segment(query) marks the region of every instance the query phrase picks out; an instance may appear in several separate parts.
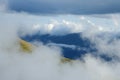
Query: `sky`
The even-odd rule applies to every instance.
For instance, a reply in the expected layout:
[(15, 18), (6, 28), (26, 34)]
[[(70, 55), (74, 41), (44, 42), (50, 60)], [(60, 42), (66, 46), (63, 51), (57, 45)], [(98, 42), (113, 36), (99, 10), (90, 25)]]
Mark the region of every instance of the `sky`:
[(120, 1), (118, 0), (113, 0), (115, 1), (111, 0), (43, 0), (45, 1), (41, 0), (25, 0), (27, 1), (21, 0), (0, 0), (0, 1), (2, 4), (1, 6), (3, 7), (3, 4), (6, 5), (6, 7), (10, 10), (18, 12), (27, 12), (33, 14), (48, 14), (46, 15), (51, 14), (73, 14), (77, 15), (82, 14), (98, 14), (113, 13), (119, 13), (120, 11), (119, 6), (120, 8)]
[[(74, 79), (80, 80), (78, 79), (85, 80), (120, 80), (120, 60), (119, 62), (120, 56), (120, 39), (114, 38), (112, 37), (115, 37), (115, 35), (119, 35), (120, 31), (120, 1), (118, 0), (63, 0), (0, 0), (0, 80), (76, 80)], [(49, 46), (45, 45), (40, 42), (34, 42), (39, 45), (39, 46), (35, 48), (31, 54), (29, 54), (20, 50), (19, 40), (19, 36), (18, 33), (21, 32), (20, 34), (22, 35), (29, 34), (33, 34), (38, 31), (40, 31), (39, 35), (40, 34), (49, 34), (54, 36), (67, 35), (65, 34), (77, 33), (82, 32), (82, 37), (85, 38), (89, 38), (90, 41), (95, 43), (98, 50), (99, 51), (95, 54), (106, 54), (115, 58), (116, 60), (114, 61), (108, 62), (89, 54), (86, 54), (83, 58), (84, 61), (78, 60), (69, 63), (61, 63), (61, 56), (62, 52), (61, 47), (54, 45), (56, 46)], [(110, 42), (111, 38), (114, 40)], [(113, 56), (117, 56), (117, 59), (116, 58), (116, 57)]]

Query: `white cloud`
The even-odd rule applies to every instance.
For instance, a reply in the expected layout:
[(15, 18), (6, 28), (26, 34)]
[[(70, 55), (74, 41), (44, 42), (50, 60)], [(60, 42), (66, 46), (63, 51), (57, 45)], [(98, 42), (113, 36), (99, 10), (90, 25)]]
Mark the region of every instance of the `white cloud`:
[[(59, 48), (55, 46), (50, 47), (40, 44), (31, 54), (27, 54), (23, 52), (22, 53), (19, 49), (20, 46), (18, 44), (19, 41), (17, 33), (18, 29), (19, 29), (23, 28), (25, 30), (29, 32), (34, 32), (33, 28), (35, 30), (40, 28), (41, 30), (45, 28), (45, 30), (48, 29), (51, 31), (56, 32), (57, 29), (59, 33), (59, 35), (61, 31), (65, 31), (61, 29), (67, 29), (69, 33), (77, 32), (82, 31), (80, 30), (87, 31), (82, 35), (85, 36), (88, 34), (87, 37), (97, 43), (97, 48), (101, 51), (107, 52), (109, 54), (108, 55), (112, 53), (119, 56), (119, 40), (115, 40), (111, 43), (107, 45), (107, 41), (110, 38), (106, 36), (101, 38), (97, 38), (96, 36), (98, 33), (102, 33), (102, 32), (94, 28), (89, 24), (85, 21), (82, 22), (82, 21), (78, 23), (74, 21), (72, 22), (68, 20), (65, 20), (61, 19), (60, 21), (55, 18), (53, 19), (55, 19), (57, 23), (53, 22), (47, 22), (41, 21), (45, 18), (39, 19), (37, 19), (42, 17), (39, 17), (33, 16), (26, 14), (14, 14), (16, 13), (10, 14), (5, 14), (1, 13), (0, 18), (1, 22), (0, 23), (0, 80), (73, 80), (77, 79), (86, 80), (120, 80), (119, 73), (120, 75), (120, 69), (119, 71), (120, 66), (120, 62), (119, 61), (111, 62), (106, 62), (100, 59), (101, 58), (96, 58), (90, 55), (88, 55), (84, 56), (84, 61), (81, 61), (77, 60), (70, 63), (60, 63), (61, 56), (60, 58), (60, 56), (61, 52)], [(109, 32), (110, 27), (103, 27), (104, 25), (103, 23), (102, 29), (107, 32)], [(99, 22), (90, 21), (95, 23), (94, 24), (96, 25), (100, 23)], [(93, 18), (98, 21), (102, 20), (103, 19)], [(50, 26), (54, 26), (56, 28), (46, 28)], [(88, 17), (84, 17), (88, 20)], [(89, 27), (84, 27), (84, 26), (88, 26)], [(25, 27), (26, 27), (28, 28), (26, 30)], [(113, 27), (115, 30), (117, 29)], [(45, 26), (40, 26), (43, 25)]]

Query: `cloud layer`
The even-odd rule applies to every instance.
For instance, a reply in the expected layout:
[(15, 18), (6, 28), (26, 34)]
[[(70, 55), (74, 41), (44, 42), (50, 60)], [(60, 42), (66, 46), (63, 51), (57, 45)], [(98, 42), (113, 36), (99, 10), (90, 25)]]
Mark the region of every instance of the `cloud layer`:
[[(115, 18), (103, 18), (87, 16), (76, 16), (75, 19), (68, 16), (64, 16), (50, 17), (49, 16), (45, 17), (29, 15), (24, 13), (19, 14), (13, 13), (0, 13), (0, 20), (1, 18), (0, 25), (0, 80), (73, 80), (77, 79), (86, 80), (120, 80), (119, 73), (120, 75), (120, 64), (119, 60), (118, 60), (111, 62), (107, 62), (95, 57), (91, 55), (86, 55), (83, 57), (84, 61), (77, 60), (70, 63), (62, 63), (60, 62), (61, 58), (60, 56), (62, 52), (60, 47), (58, 47), (54, 46), (50, 47), (46, 45), (40, 44), (39, 45), (32, 53), (33, 54), (28, 54), (24, 52), (20, 51), (18, 32), (21, 28), (24, 32), (33, 34), (35, 32), (39, 29), (44, 32), (41, 33), (48, 33), (52, 35), (56, 35), (54, 34), (60, 35), (61, 31), (65, 30), (64, 34), (74, 33), (83, 32), (83, 37), (86, 37), (97, 44), (96, 46), (99, 50), (97, 54), (102, 54), (102, 53), (110, 55), (115, 55), (119, 57), (120, 59), (119, 46), (120, 40), (118, 39), (113, 40), (109, 45), (108, 43), (111, 38), (110, 36), (112, 36), (118, 33), (119, 33), (119, 24), (116, 26), (114, 22), (115, 19), (118, 23), (120, 21), (119, 20)], [(101, 35), (102, 33), (102, 37), (98, 37), (100, 33)], [(60, 45), (63, 46), (67, 46), (65, 45)], [(78, 27), (75, 26), (80, 26)]]
[(9, 10), (15, 11), (18, 12), (26, 12), (34, 14), (97, 14), (112, 13), (119, 13), (120, 11), (119, 6), (120, 8), (119, 4), (120, 6), (120, 1), (118, 0), (113, 0), (115, 1), (111, 0), (56, 0), (58, 1), (54, 0), (29, 0), (23, 1), (25, 0), (6, 0), (7, 2), (7, 4), (6, 4)]

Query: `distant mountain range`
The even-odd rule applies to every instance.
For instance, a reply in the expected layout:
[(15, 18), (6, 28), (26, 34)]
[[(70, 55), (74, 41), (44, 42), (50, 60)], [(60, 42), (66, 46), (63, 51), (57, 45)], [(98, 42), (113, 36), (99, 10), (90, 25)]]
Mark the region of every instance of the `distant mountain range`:
[(88, 38), (83, 38), (81, 33), (73, 33), (65, 35), (59, 35), (61, 36), (47, 34), (41, 35), (37, 33), (36, 34), (30, 35), (28, 34), (24, 36), (21, 36), (22, 39), (26, 41), (31, 43), (35, 41), (40, 42), (41, 42), (46, 45), (51, 46), (57, 46), (61, 47), (63, 52), (62, 56), (66, 57), (64, 58), (75, 59), (81, 59), (83, 55), (90, 53), (88, 54), (93, 54), (93, 56), (99, 57), (103, 59), (103, 60), (110, 61), (112, 60), (112, 57), (108, 57), (107, 55), (98, 55), (97, 53), (97, 49), (95, 48), (95, 44), (91, 42)]

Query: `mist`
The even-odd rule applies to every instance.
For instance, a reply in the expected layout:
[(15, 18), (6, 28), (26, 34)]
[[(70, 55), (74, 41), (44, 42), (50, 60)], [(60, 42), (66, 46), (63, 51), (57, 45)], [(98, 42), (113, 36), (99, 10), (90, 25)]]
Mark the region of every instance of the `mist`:
[[(0, 27), (0, 80), (73, 80), (77, 79), (86, 80), (120, 80), (119, 73), (120, 75), (120, 63), (118, 59), (120, 58), (120, 53), (119, 49), (120, 45), (120, 40), (118, 39), (113, 40), (110, 44), (108, 43), (111, 37), (109, 36), (119, 33), (119, 25), (118, 23), (116, 28), (116, 23), (115, 21), (119, 22), (119, 19), (113, 18), (105, 18), (89, 16), (75, 16), (77, 19), (76, 21), (72, 21), (69, 17), (69, 16), (73, 16), (75, 15), (68, 15), (67, 17), (63, 16), (52, 17), (46, 16), (48, 17), (34, 16), (29, 14), (23, 13), (20, 14), (16, 13), (0, 13), (0, 20), (1, 18)], [(33, 51), (30, 53), (24, 52), (20, 50), (19, 39), (20, 39), (18, 33), (19, 31), (23, 32), (19, 34), (23, 35), (27, 33), (32, 34), (36, 32), (36, 31), (40, 30), (40, 34), (49, 34), (59, 36), (59, 35), (63, 35), (71, 33), (77, 33), (82, 32), (82, 36), (88, 38), (92, 41), (97, 44), (96, 47), (98, 49), (98, 53), (95, 54), (102, 54), (102, 53), (106, 54), (110, 56), (114, 56), (114, 55), (118, 57), (119, 58), (115, 60), (110, 62), (105, 61), (98, 57), (96, 57), (91, 54), (87, 54), (83, 56), (83, 60), (74, 60), (70, 62), (61, 63), (62, 53), (61, 47), (55, 46), (48, 46), (38, 42), (39, 46), (35, 47)], [(98, 37), (99, 34), (103, 34), (103, 33), (107, 34), (101, 37)], [(105, 20), (108, 24), (104, 23)], [(119, 16), (119, 14), (116, 15)], [(112, 14), (115, 15), (117, 14)]]

